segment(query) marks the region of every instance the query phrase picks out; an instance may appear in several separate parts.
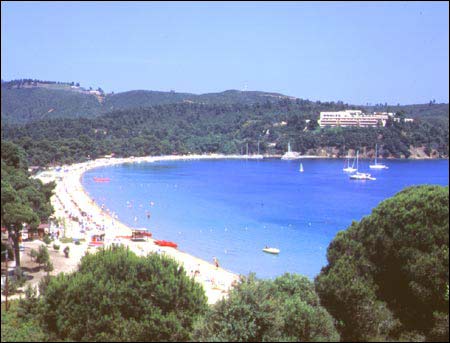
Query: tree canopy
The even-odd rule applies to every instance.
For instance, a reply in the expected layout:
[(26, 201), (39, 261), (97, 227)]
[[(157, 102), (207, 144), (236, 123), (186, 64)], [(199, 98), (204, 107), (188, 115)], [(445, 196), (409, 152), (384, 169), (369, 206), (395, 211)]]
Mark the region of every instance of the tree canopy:
[(258, 342), (271, 341), (339, 341), (339, 335), (335, 329), (333, 319), (321, 305), (318, 296), (315, 291), (313, 283), (303, 276), (292, 274), (286, 274), (277, 278), (273, 281), (269, 280), (259, 280), (252, 274), (245, 278), (231, 291), (227, 299), (222, 300), (212, 307), (197, 325), (194, 335), (194, 339), (200, 341), (224, 341), (245, 342), (254, 341)]
[(41, 221), (47, 221), (53, 210), (50, 200), (55, 183), (50, 183), (45, 185), (39, 180), (31, 179), (28, 172), (26, 154), (23, 149), (10, 142), (1, 141), (1, 173), (2, 177), (1, 184), (1, 223), (2, 227), (6, 227), (14, 242), (14, 247), (16, 264), (20, 267), (19, 238), (23, 223), (27, 224), (32, 228), (37, 228)]
[(448, 117), (417, 119), (411, 123), (391, 123), (385, 127), (369, 128), (317, 128), (318, 110), (330, 110), (334, 105), (324, 104), (309, 106), (309, 102), (279, 101), (278, 103), (236, 104), (195, 104), (188, 103), (160, 105), (150, 107), (116, 110), (94, 118), (75, 118), (45, 119), (23, 125), (2, 125), (2, 137), (19, 145), (27, 152), (30, 165), (42, 165), (80, 162), (113, 153), (119, 157), (170, 154), (205, 153), (215, 153), (236, 154), (245, 153), (248, 143), (250, 154), (257, 152), (259, 146), (260, 153), (281, 154), (285, 152), (289, 141), (293, 150), (306, 154), (317, 154), (326, 148), (330, 155), (346, 156), (349, 149), (360, 149), (360, 156), (368, 155), (378, 145), (380, 155), (387, 157), (410, 157), (414, 148), (424, 149), (425, 155), (437, 157), (448, 157)]
[(206, 310), (207, 304), (203, 288), (186, 274), (185, 270), (176, 262), (168, 257), (152, 254), (145, 257), (139, 257), (124, 248), (113, 247), (94, 254), (83, 256), (77, 272), (70, 274), (61, 274), (51, 279), (42, 294), (39, 306), (40, 320), (46, 331), (55, 334), (58, 339), (66, 339), (80, 341), (187, 341), (190, 337), (194, 321)]
[(408, 338), (434, 340), (448, 340), (448, 326), (449, 234), (449, 209), (448, 205), (449, 187), (425, 185), (410, 187), (381, 203), (373, 210), (371, 215), (364, 218), (359, 222), (355, 222), (345, 231), (339, 232), (328, 248), (327, 254), (328, 264), (316, 279), (316, 287), (323, 304), (340, 323), (338, 327), (344, 340), (361, 341), (372, 339), (404, 339)]

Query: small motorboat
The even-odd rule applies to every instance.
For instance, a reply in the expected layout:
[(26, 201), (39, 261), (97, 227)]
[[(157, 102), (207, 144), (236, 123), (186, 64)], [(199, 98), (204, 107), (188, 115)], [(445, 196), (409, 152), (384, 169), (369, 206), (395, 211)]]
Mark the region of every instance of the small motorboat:
[(162, 240), (155, 240), (154, 244), (161, 246), (165, 246), (170, 247), (177, 248), (177, 244), (173, 242)]
[(266, 248), (262, 249), (264, 252), (272, 254), (279, 254), (280, 252), (280, 250), (276, 248), (264, 247)]

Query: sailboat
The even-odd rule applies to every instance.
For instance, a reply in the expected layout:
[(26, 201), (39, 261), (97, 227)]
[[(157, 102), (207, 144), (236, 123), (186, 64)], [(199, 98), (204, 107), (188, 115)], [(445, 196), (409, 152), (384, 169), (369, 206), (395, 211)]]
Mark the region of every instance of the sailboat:
[(388, 169), (388, 167), (386, 165), (382, 164), (378, 164), (377, 161), (377, 154), (378, 156), (377, 149), (377, 144), (376, 144), (375, 161), (373, 165), (369, 165), (370, 168), (373, 169)]
[(301, 162), (300, 164), (300, 168), (299, 171), (302, 172), (304, 172), (303, 166)]
[(371, 174), (358, 172), (358, 155), (359, 151), (357, 151), (356, 158), (356, 173), (350, 175), (350, 179), (357, 180), (376, 180), (376, 178), (372, 177)]
[(260, 143), (258, 140), (257, 150), (258, 148), (257, 153), (256, 155), (252, 155), (252, 158), (257, 159), (262, 159), (265, 157), (261, 154), (260, 153)]
[(347, 167), (343, 168), (344, 173), (345, 172), (348, 172), (352, 173), (358, 170), (355, 168), (354, 167), (355, 162), (356, 158), (354, 158), (352, 165), (351, 167), (349, 163), (350, 159), (348, 156), (347, 161)]
[(300, 153), (291, 151), (290, 141), (289, 143), (288, 141), (288, 151), (280, 158), (283, 160), (288, 160), (297, 159), (299, 158), (299, 154)]

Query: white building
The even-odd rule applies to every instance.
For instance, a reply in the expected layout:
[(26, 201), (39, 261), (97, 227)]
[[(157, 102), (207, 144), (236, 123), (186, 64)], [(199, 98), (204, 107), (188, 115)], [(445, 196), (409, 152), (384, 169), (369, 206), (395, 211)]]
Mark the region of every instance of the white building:
[(320, 127), (368, 127), (385, 126), (386, 122), (389, 117), (390, 113), (382, 112), (384, 113), (377, 112), (370, 114), (365, 114), (360, 110), (343, 110), (345, 111), (324, 112), (320, 112), (320, 118), (318, 121)]
[[(374, 115), (388, 115), (392, 120), (396, 122), (400, 122), (401, 120), (401, 118), (395, 116), (395, 114), (390, 112), (374, 112)], [(404, 118), (404, 122), (413, 122), (414, 120), (415, 119), (409, 118)]]

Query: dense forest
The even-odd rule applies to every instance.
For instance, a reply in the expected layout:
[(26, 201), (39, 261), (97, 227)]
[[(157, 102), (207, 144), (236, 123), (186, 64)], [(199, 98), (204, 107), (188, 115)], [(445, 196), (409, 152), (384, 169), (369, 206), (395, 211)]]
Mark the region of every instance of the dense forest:
[(368, 128), (336, 128), (320, 129), (317, 124), (317, 111), (343, 108), (344, 105), (325, 103), (319, 105), (308, 101), (283, 99), (275, 103), (267, 102), (250, 105), (240, 104), (223, 105), (215, 104), (211, 105), (182, 103), (113, 111), (93, 118), (69, 118), (45, 119), (22, 125), (14, 125), (2, 124), (2, 139), (13, 141), (27, 151), (30, 165), (45, 165), (53, 163), (69, 163), (91, 159), (113, 153), (117, 156), (132, 156), (197, 153), (215, 153), (238, 154), (245, 153), (248, 143), (250, 154), (257, 152), (259, 142), (260, 153), (283, 154), (289, 141), (293, 150), (306, 154), (337, 157), (347, 156), (349, 149), (360, 149), (362, 157), (372, 157), (375, 144), (378, 144), (380, 155), (386, 157), (415, 157), (414, 148), (421, 149), (423, 157), (448, 157), (448, 116), (416, 118), (414, 122), (410, 123), (388, 121), (386, 127)]
[(122, 110), (159, 105), (182, 103), (213, 104), (251, 104), (267, 102), (276, 102), (282, 99), (296, 99), (281, 94), (253, 91), (244, 92), (232, 90), (216, 93), (210, 93), (198, 95), (188, 93), (136, 90), (113, 94), (115, 93), (104, 94), (102, 89), (98, 88), (102, 96), (98, 97), (88, 92), (83, 87), (71, 88), (72, 83), (61, 83), (27, 79), (2, 82), (1, 103), (1, 118), (3, 123), (20, 124), (43, 119), (87, 117), (91, 118), (115, 110)]
[[(317, 155), (325, 157), (343, 157), (360, 149), (360, 157), (372, 158), (376, 143), (379, 147), (380, 156), (399, 158), (428, 158), (448, 157), (448, 104), (437, 104), (433, 101), (423, 105), (391, 106), (384, 104), (357, 106), (346, 104), (341, 101), (333, 102), (310, 101), (274, 93), (233, 90), (199, 95), (173, 92), (135, 91), (97, 95), (71, 90), (74, 83), (60, 83), (28, 79), (2, 82), (1, 114), (2, 118), (2, 139), (12, 141), (26, 150), (31, 165), (42, 165), (79, 162), (113, 153), (121, 157), (149, 155), (203, 153), (244, 154), (248, 149), (250, 154), (258, 152), (274, 155), (284, 154), (289, 141), (293, 150), (308, 155)], [(396, 113), (398, 118), (411, 117), (415, 120), (411, 123), (388, 121), (386, 127), (368, 128), (319, 128), (317, 122), (320, 111), (332, 111), (345, 109), (361, 109), (367, 112), (384, 111)]]
[(125, 110), (162, 105), (186, 103), (191, 104), (222, 105), (231, 105), (235, 104), (246, 105), (263, 104), (269, 102), (277, 105), (280, 101), (290, 103), (292, 111), (298, 110), (304, 115), (313, 115), (317, 117), (320, 111), (342, 110), (352, 108), (356, 108), (371, 112), (377, 111), (400, 112), (404, 113), (409, 117), (422, 117), (443, 116), (448, 118), (449, 104), (438, 104), (431, 100), (428, 104), (408, 105), (395, 105), (381, 104), (358, 106), (347, 104), (341, 101), (331, 102), (312, 101), (288, 96), (282, 94), (257, 91), (246, 91), (230, 90), (217, 93), (198, 94), (183, 93), (172, 91), (168, 92), (141, 90), (105, 94), (101, 88), (96, 89), (103, 95), (99, 97), (91, 94), (77, 83), (46, 81), (25, 79), (23, 80), (1, 81), (1, 118), (3, 123), (14, 124), (21, 124), (42, 119), (86, 117), (90, 118), (116, 110)]

